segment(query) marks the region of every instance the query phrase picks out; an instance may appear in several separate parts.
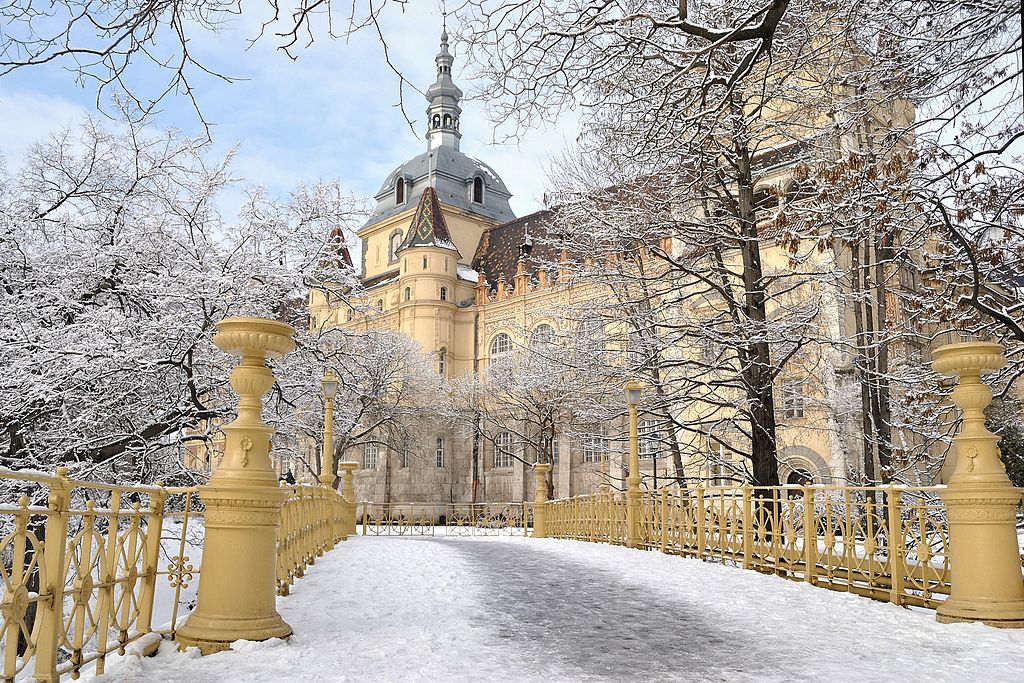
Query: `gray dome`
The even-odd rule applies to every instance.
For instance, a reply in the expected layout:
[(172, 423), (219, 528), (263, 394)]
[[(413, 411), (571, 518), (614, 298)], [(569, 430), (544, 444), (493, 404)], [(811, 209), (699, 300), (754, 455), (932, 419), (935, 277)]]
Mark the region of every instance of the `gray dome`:
[[(374, 224), (415, 206), (426, 187), (433, 187), (440, 202), (500, 222), (504, 222), (516, 218), (508, 203), (511, 194), (497, 173), (487, 164), (448, 146), (441, 146), (417, 156), (404, 163), (390, 173), (376, 194), (377, 207), (365, 225)], [(484, 202), (472, 202), (474, 179), (480, 177), (484, 184)], [(406, 184), (404, 201), (399, 204), (396, 200), (396, 184), (401, 177)]]

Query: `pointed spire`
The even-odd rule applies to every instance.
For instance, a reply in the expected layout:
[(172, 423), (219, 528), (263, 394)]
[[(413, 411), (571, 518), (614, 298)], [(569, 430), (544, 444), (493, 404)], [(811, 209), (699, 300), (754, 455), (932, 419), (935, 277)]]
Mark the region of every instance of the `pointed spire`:
[(461, 137), (459, 130), (459, 120), (461, 113), (460, 103), (463, 92), (454, 83), (451, 78), (451, 71), (454, 59), (449, 50), (448, 34), (445, 26), (442, 30), (440, 41), (440, 50), (435, 59), (437, 67), (437, 80), (427, 91), (425, 95), (429, 103), (427, 110), (428, 128), (427, 132), (428, 146), (430, 150), (439, 147), (449, 147), (458, 150)]
[(405, 238), (396, 253), (412, 247), (427, 246), (449, 249), (459, 253), (451, 237), (444, 215), (441, 210), (434, 187), (427, 187), (423, 191), (409, 229)]

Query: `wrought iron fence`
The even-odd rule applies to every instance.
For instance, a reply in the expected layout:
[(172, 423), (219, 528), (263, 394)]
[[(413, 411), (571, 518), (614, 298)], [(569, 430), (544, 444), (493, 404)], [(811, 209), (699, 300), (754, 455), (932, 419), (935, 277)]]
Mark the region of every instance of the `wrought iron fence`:
[(531, 524), (531, 512), (528, 505), (523, 503), (493, 503), (463, 504), (441, 503), (375, 503), (363, 502), (359, 519), (363, 535), (390, 536), (462, 536), (525, 535)]
[[(882, 487), (785, 486), (763, 487), (673, 489), (643, 493), (639, 515), (640, 547), (729, 564), (900, 604), (935, 608), (951, 591), (946, 514), (936, 488)], [(618, 544), (627, 543), (627, 500), (623, 492), (607, 491), (548, 502), (548, 536)]]

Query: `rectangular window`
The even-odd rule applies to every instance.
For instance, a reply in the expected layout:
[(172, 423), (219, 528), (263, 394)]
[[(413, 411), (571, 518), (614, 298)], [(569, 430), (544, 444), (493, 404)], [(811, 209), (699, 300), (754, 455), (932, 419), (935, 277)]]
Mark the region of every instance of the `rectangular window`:
[(506, 468), (512, 466), (512, 433), (504, 432), (497, 435), (495, 442), (494, 468)]
[(597, 432), (585, 434), (583, 440), (583, 458), (585, 463), (596, 463), (601, 462), (607, 458), (608, 448), (608, 441), (605, 437), (604, 428), (600, 428)]
[(559, 440), (556, 436), (552, 441), (552, 464), (556, 465), (559, 463), (560, 453), (560, 449)]
[(375, 443), (368, 443), (364, 445), (363, 464), (363, 469), (377, 469), (379, 458), (379, 446)]
[(441, 468), (445, 466), (445, 441), (443, 437), (438, 437), (436, 441), (436, 467)]
[(657, 424), (655, 420), (650, 419), (646, 419), (641, 421), (638, 427), (638, 449), (640, 458), (657, 458), (659, 454), (661, 442), (661, 436), (656, 428)]
[(797, 380), (784, 380), (782, 384), (783, 414), (786, 419), (804, 418), (805, 402), (805, 396), (803, 392), (804, 382)]

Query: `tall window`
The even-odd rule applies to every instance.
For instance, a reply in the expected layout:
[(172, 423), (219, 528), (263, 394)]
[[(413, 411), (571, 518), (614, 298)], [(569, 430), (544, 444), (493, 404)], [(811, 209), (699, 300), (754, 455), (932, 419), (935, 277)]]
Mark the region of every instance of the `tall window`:
[(363, 469), (376, 469), (379, 461), (379, 445), (375, 443), (368, 443), (364, 445), (363, 462)]
[(785, 419), (801, 418), (804, 416), (805, 404), (805, 396), (803, 392), (803, 382), (799, 380), (784, 380), (782, 384), (783, 411)]
[(383, 299), (379, 299), (377, 302), (377, 307), (379, 311), (383, 311), (384, 309), (384, 303)]
[(438, 352), (438, 374), (442, 377), (446, 377), (446, 364), (447, 360), (446, 353), (446, 349), (442, 347)]
[(482, 204), (484, 203), (484, 180), (478, 176), (474, 178), (473, 185), (473, 197), (472, 201), (475, 203)]
[(655, 420), (651, 419), (643, 419), (638, 426), (638, 437), (639, 457), (644, 458), (656, 458), (660, 449), (660, 442), (661, 436), (657, 429), (657, 424)]
[(535, 328), (531, 336), (530, 345), (534, 348), (541, 348), (553, 344), (555, 336), (554, 330), (550, 324), (542, 323)]
[(606, 343), (604, 324), (601, 318), (595, 316), (584, 320), (580, 323), (578, 331), (579, 341), (581, 347), (593, 351), (600, 351), (605, 349)]
[(445, 466), (445, 439), (442, 437), (438, 437), (436, 441), (435, 459), (436, 467), (441, 468)]
[(409, 468), (410, 456), (410, 447), (407, 445), (403, 445), (400, 452), (399, 457), (399, 468), (404, 469)]
[(591, 463), (595, 463), (602, 462), (606, 457), (608, 449), (608, 443), (603, 428), (598, 427), (595, 431), (584, 435), (583, 442), (583, 448), (584, 462)]
[(404, 300), (406, 301), (410, 301), (411, 299), (412, 292), (410, 287), (406, 287), (404, 291)]
[(396, 203), (401, 204), (405, 202), (405, 182), (404, 178), (399, 178), (396, 184)]
[(560, 451), (559, 440), (557, 436), (555, 436), (552, 441), (552, 464), (556, 466), (559, 462), (560, 456)]
[(512, 448), (513, 438), (511, 433), (503, 432), (497, 435), (495, 439), (495, 446), (494, 467), (499, 468), (506, 468), (512, 466)]
[(402, 234), (400, 230), (397, 230), (392, 233), (389, 239), (389, 263), (393, 263), (397, 261), (398, 257), (396, 252), (401, 245), (402, 239)]
[(422, 260), (422, 269), (425, 270), (428, 268), (428, 259), (425, 255)]
[(439, 299), (442, 301), (447, 301), (448, 299), (447, 293), (448, 293), (447, 287), (441, 287), (440, 290)]
[(492, 358), (508, 354), (511, 350), (511, 337), (506, 333), (502, 332), (495, 336), (492, 341), (490, 347), (490, 354)]

